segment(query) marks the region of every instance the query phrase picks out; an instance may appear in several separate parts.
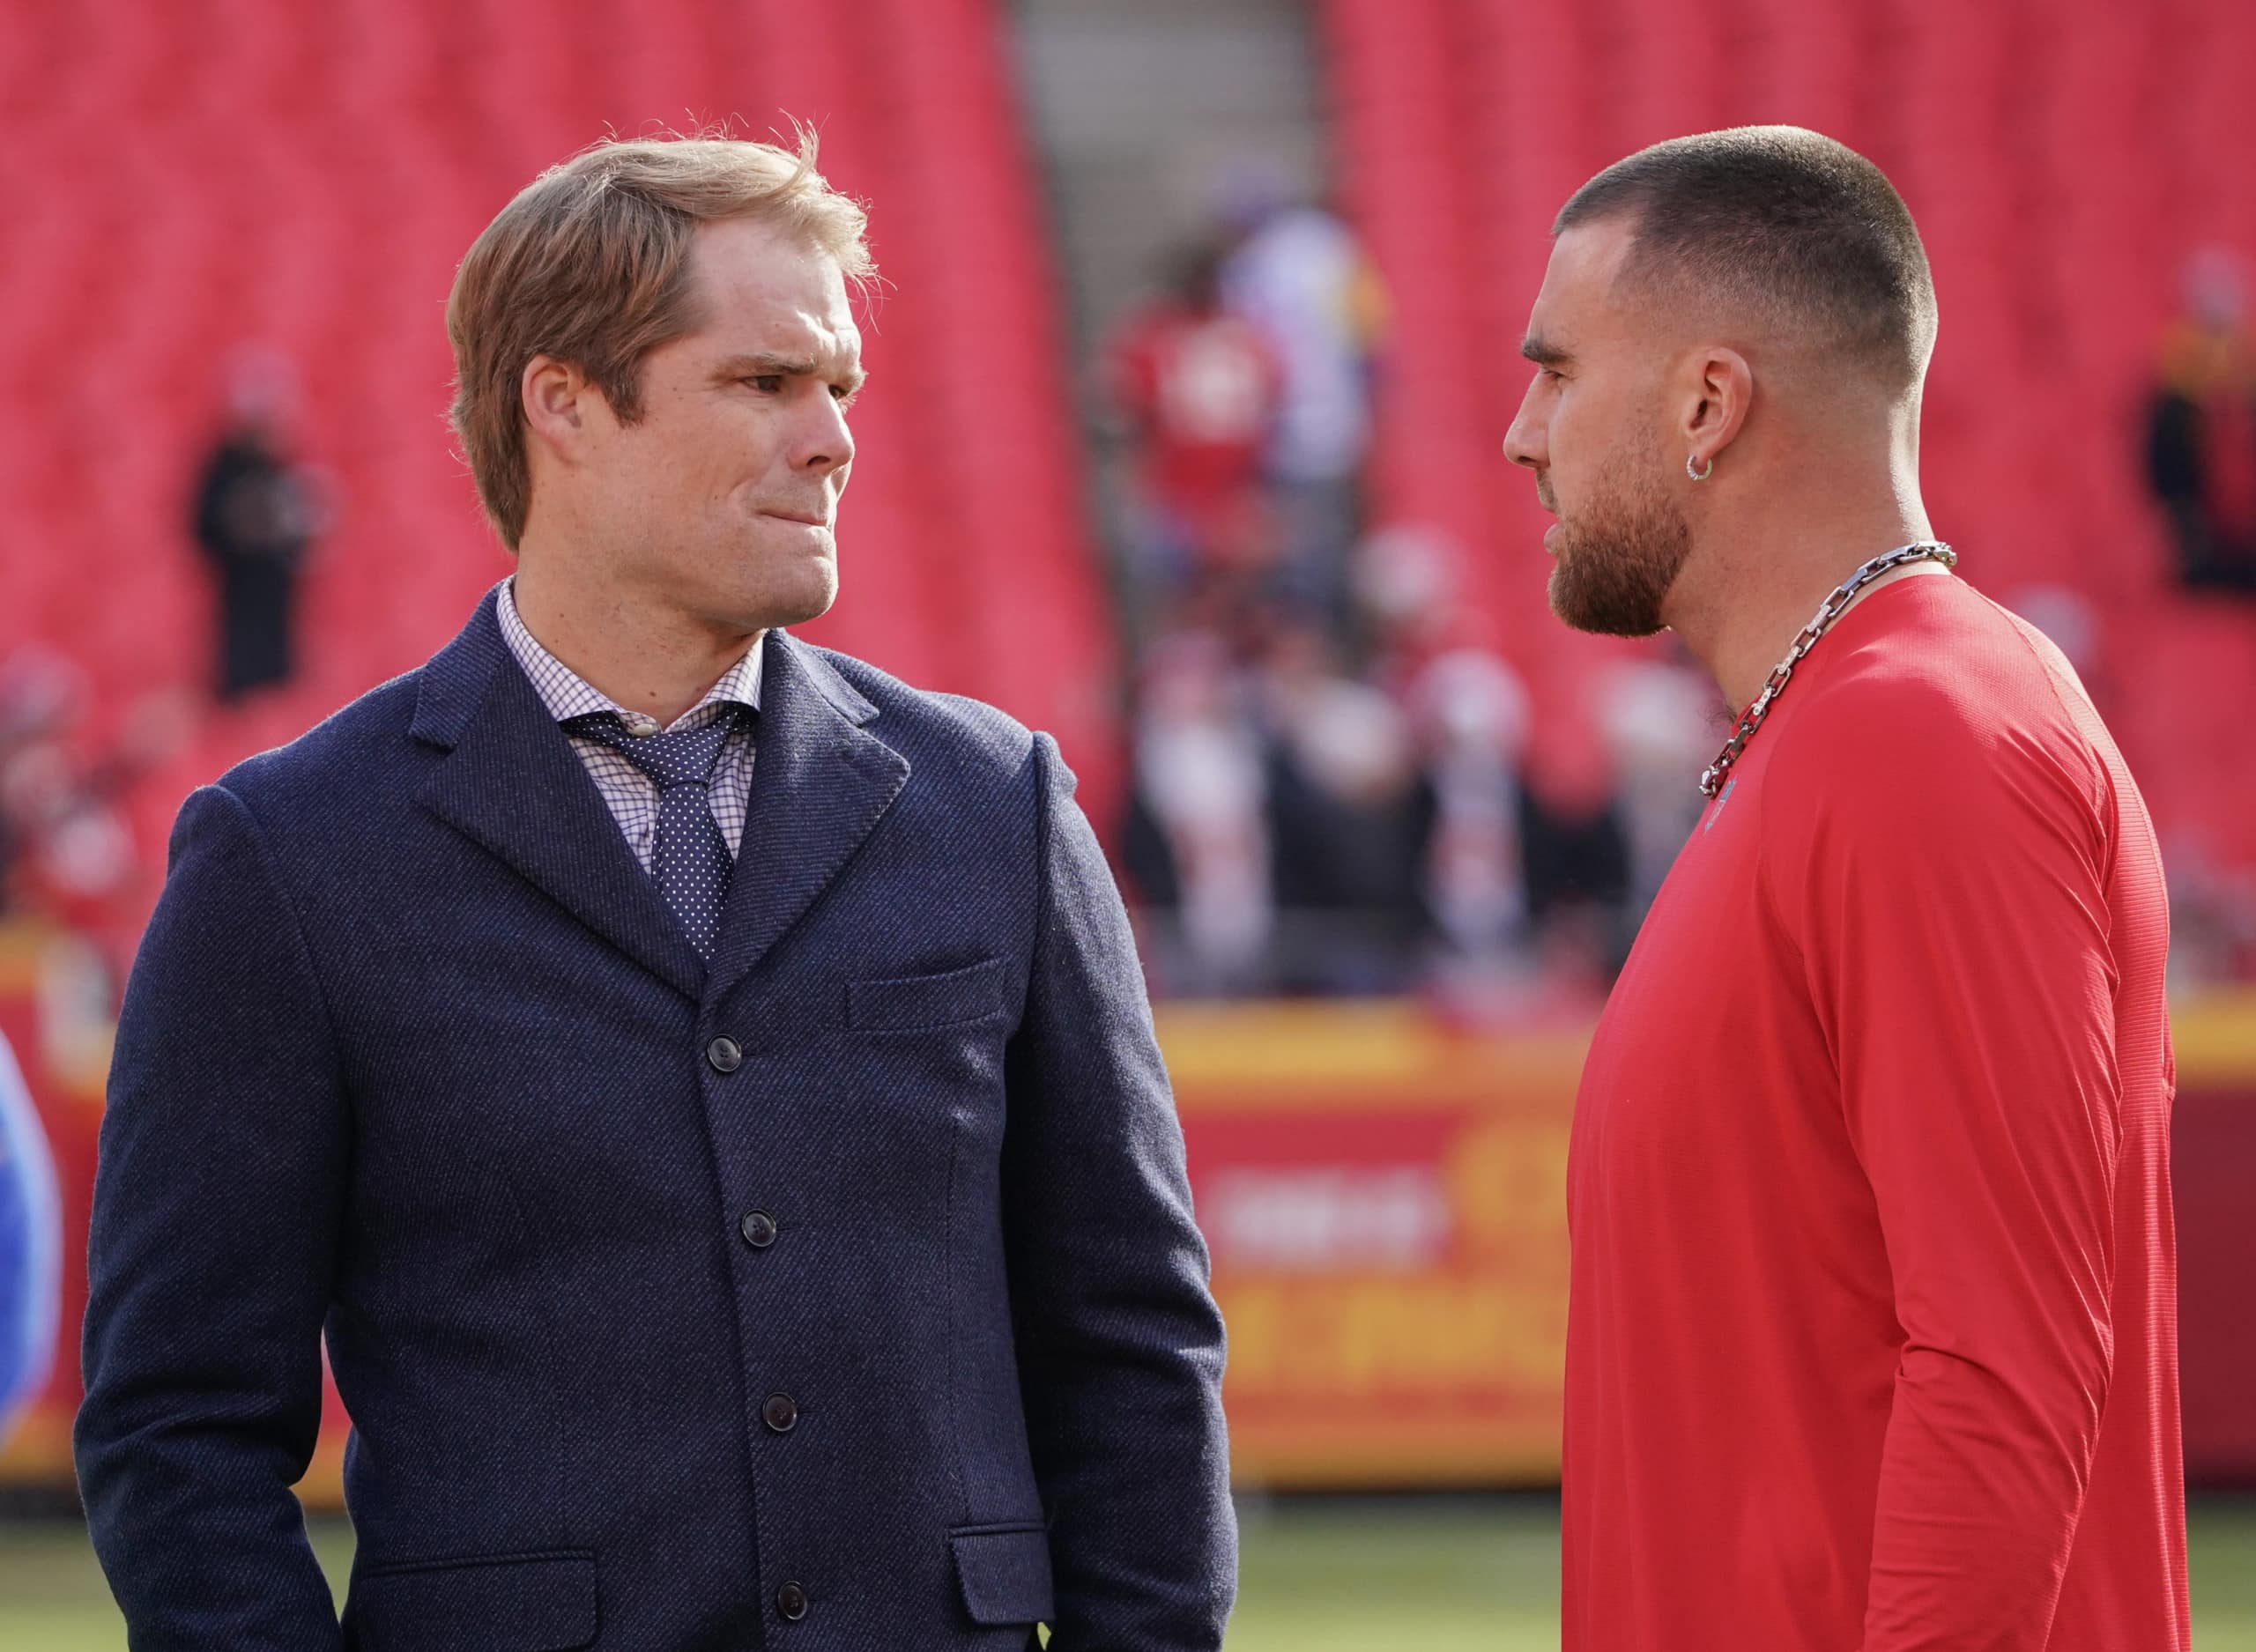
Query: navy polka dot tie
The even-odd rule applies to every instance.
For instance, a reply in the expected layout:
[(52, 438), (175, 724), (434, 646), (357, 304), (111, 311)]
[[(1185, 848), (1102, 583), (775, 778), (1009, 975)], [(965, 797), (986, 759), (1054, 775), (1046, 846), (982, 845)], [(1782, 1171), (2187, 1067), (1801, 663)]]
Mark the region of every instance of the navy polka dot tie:
[(709, 778), (735, 720), (733, 710), (697, 729), (640, 737), (629, 733), (616, 714), (601, 713), (569, 719), (568, 729), (616, 748), (658, 786), (660, 794), (650, 868), (664, 899), (682, 922), (699, 956), (710, 962), (734, 863), (710, 804)]

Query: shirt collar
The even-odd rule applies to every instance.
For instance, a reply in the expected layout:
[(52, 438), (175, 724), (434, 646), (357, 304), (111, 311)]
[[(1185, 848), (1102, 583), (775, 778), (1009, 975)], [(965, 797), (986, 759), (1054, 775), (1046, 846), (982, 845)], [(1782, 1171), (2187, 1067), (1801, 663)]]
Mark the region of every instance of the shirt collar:
[[(501, 582), (497, 593), (497, 617), (507, 644), (552, 716), (560, 723), (586, 715), (609, 712), (629, 722), (641, 715), (620, 707), (558, 660), (529, 632), (514, 602), (514, 578)], [(681, 727), (716, 703), (734, 703), (758, 709), (762, 676), (766, 633), (753, 646), (673, 727)]]

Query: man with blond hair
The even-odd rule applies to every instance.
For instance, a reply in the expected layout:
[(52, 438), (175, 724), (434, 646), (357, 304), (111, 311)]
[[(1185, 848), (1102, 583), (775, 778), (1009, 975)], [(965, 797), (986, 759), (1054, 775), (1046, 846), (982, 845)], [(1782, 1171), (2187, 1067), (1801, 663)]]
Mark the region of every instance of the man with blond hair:
[(1795, 128), (1752, 128), (1675, 140), (1617, 162), (1566, 204), (1523, 348), (1537, 370), (1505, 444), (1553, 511), (1551, 604), (1578, 629), (1629, 636), (1671, 626), (1743, 713), (1700, 783), (1710, 802), (1654, 903), (1593, 1040), (1577, 1104), (1567, 1183), (1573, 1256), (1567, 1358), (1563, 1641), (1567, 1652), (2165, 1652), (2187, 1640), (2168, 1157), (2171, 1068), (2163, 987), (2167, 910), (2156, 841), (2134, 779), (2059, 650), (1957, 576), (1920, 503), (1919, 392), (1937, 330), (1933, 284), (1912, 218), (1880, 170), (1837, 142)]
[[(982, 705), (924, 693), (788, 634), (836, 594), (835, 520), (855, 450), (846, 414), (863, 373), (847, 284), (868, 272), (861, 210), (815, 174), (813, 151), (707, 138), (605, 144), (543, 175), (501, 211), (464, 258), (447, 315), (460, 377), (454, 421), (489, 515), (517, 567), (432, 662), (190, 797), (122, 1015), (96, 1191), (78, 1462), (93, 1534), (137, 1646), (254, 1649), (1022, 1652), (1045, 1622), (1058, 1652), (1185, 1652), (1218, 1648), (1235, 1582), (1215, 1315), (1170, 1101), (1124, 914), (1054, 744)], [(323, 1338), (356, 1430), (345, 1475), (359, 1545), (340, 1626), (291, 1492), (315, 1443)]]

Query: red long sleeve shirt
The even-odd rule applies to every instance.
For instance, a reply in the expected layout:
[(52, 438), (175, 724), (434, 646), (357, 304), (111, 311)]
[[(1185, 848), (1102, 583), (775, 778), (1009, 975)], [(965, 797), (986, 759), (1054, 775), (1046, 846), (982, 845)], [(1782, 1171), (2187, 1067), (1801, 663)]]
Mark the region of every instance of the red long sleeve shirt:
[(2163, 996), (2166, 901), (2154, 835), (2132, 777), (2066, 662), (2044, 638), (1953, 577), (1898, 580), (1854, 607), (1810, 655), (1694, 831), (1652, 909), (1597, 1033), (1577, 1102), (1569, 1174), (1572, 1263), (1565, 1445), (1563, 1642), (1567, 1652), (2165, 1652), (2188, 1644), (2166, 1131), (2174, 1083)]

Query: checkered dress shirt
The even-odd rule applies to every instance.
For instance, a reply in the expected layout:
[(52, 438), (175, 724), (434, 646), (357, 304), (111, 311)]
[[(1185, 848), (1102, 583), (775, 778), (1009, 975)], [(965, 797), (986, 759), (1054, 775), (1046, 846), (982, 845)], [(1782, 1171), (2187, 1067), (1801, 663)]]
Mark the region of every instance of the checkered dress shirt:
[[(620, 707), (552, 656), (528, 631), (514, 603), (512, 580), (501, 585), (496, 609), (505, 641), (551, 715), (560, 723), (578, 715), (613, 713), (631, 734), (653, 734), (701, 727), (726, 714), (731, 703), (758, 708), (765, 634), (694, 707), (665, 730), (649, 715)], [(644, 870), (651, 870), (659, 803), (657, 784), (618, 751), (597, 739), (567, 732), (568, 737)], [(749, 720), (741, 718), (728, 736), (708, 782), (709, 804), (732, 858), (741, 848), (754, 758), (754, 740)]]

